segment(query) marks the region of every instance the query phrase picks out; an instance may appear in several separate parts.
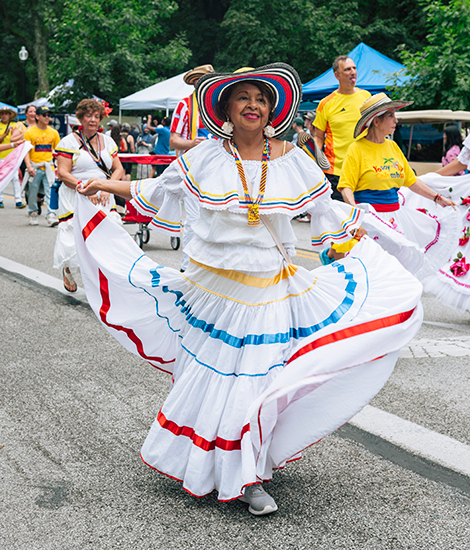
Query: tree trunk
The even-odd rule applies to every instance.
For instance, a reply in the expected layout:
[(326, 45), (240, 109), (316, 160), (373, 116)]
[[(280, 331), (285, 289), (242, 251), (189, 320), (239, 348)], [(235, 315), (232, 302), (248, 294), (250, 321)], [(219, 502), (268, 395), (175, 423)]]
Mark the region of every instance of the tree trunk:
[(47, 32), (45, 28), (44, 23), (41, 17), (37, 16), (34, 19), (34, 54), (36, 59), (38, 78), (38, 88), (36, 95), (40, 97), (49, 93), (50, 89), (47, 67)]

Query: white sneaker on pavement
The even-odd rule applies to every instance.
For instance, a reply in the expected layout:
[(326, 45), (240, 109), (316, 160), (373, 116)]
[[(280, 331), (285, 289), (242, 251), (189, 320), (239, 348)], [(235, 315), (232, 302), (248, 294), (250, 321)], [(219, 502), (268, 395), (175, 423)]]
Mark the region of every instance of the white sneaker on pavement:
[(248, 503), (249, 505), (248, 511), (255, 515), (266, 515), (275, 512), (278, 508), (273, 498), (265, 492), (261, 484), (256, 484), (245, 487), (244, 495), (238, 498), (240, 501)]
[(38, 216), (36, 212), (32, 212), (29, 216), (29, 225), (33, 226), (37, 226), (39, 224), (38, 220)]
[(58, 225), (59, 221), (55, 213), (53, 212), (51, 212), (45, 217), (46, 221), (50, 227), (54, 227), (54, 226)]

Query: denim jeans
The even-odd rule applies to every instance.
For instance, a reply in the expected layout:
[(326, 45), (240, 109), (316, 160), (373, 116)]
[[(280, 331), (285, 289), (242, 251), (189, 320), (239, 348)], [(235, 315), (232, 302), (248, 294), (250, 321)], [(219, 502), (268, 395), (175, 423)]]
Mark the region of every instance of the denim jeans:
[(37, 199), (37, 195), (41, 187), (41, 183), (44, 190), (46, 204), (47, 206), (47, 214), (51, 213), (50, 204), (50, 187), (46, 175), (46, 171), (42, 169), (37, 169), (36, 174), (33, 180), (30, 179), (28, 183), (28, 211), (31, 215), (32, 212), (38, 212)]

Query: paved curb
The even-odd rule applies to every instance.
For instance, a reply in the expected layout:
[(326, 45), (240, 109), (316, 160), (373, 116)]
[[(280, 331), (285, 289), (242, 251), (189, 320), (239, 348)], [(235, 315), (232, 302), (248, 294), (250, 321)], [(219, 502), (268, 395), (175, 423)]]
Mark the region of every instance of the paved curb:
[(76, 292), (72, 293), (66, 291), (61, 280), (49, 275), (35, 269), (16, 262), (7, 258), (0, 256), (0, 268), (11, 273), (17, 274), (46, 288), (54, 290), (65, 296), (73, 298), (78, 301), (88, 305), (86, 294), (83, 288), (79, 287)]

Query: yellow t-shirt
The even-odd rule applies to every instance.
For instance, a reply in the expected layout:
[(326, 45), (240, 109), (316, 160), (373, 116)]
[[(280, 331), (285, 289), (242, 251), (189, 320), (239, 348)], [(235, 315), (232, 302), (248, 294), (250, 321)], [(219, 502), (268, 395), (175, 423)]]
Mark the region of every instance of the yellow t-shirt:
[(321, 131), (326, 132), (325, 139), (325, 153), (330, 163), (331, 168), (325, 172), (339, 176), (341, 172), (343, 161), (349, 146), (354, 140), (353, 134), (356, 125), (360, 117), (360, 107), (371, 95), (367, 90), (357, 89), (355, 93), (350, 95), (340, 94), (336, 91), (332, 93), (322, 100), (319, 105), (316, 112), (316, 117), (313, 125)]
[(398, 145), (394, 141), (387, 139), (381, 144), (374, 143), (363, 137), (350, 145), (346, 155), (338, 185), (338, 189), (349, 188), (353, 191), (357, 203), (364, 202), (372, 204), (393, 204), (398, 202), (398, 189), (402, 186), (411, 186), (416, 182), (417, 178)]
[(44, 130), (39, 129), (36, 125), (32, 127), (28, 128), (24, 136), (24, 139), (30, 141), (34, 148), (30, 152), (30, 160), (35, 163), (46, 162), (52, 162), (53, 155), (52, 154), (60, 140), (60, 137), (57, 131), (49, 126)]
[[(11, 133), (13, 130), (17, 125), (17, 123), (12, 122), (5, 124), (1, 122), (0, 123), (0, 135), (4, 134), (7, 128), (7, 125), (11, 130), (11, 131), (4, 139), (4, 140), (0, 143), (5, 144), (11, 143)], [(13, 149), (6, 149), (8, 150), (1, 151), (0, 154), (0, 159), (3, 159), (7, 157)]]

